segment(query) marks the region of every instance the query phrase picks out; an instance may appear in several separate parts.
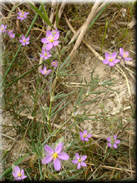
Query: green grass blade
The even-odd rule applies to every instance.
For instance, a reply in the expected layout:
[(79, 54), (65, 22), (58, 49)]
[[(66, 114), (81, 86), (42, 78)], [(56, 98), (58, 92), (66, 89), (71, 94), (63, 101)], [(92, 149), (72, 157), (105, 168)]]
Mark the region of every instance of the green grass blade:
[(30, 5), (41, 18), (49, 25), (52, 26), (52, 25), (47, 15), (43, 4), (41, 2), (41, 9), (43, 9), (44, 13), (43, 15), (42, 12), (38, 9), (32, 4), (30, 4)]

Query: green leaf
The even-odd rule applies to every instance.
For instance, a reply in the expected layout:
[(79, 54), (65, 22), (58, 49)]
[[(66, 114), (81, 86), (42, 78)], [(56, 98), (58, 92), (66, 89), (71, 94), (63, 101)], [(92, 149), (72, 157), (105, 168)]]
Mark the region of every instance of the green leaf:
[(35, 7), (34, 5), (30, 4), (30, 5), (36, 12), (48, 25), (52, 26), (52, 25), (45, 10), (44, 5), (41, 3), (42, 8), (44, 12), (44, 14), (42, 14), (40, 10)]

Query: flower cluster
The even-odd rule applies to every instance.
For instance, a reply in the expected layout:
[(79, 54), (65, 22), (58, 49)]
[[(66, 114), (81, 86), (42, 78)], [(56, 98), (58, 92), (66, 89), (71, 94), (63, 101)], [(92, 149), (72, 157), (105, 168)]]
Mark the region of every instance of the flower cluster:
[[(45, 44), (42, 49), (42, 54), (41, 52), (40, 57), (45, 59), (46, 60), (52, 56), (51, 53), (51, 49), (54, 49), (59, 43), (58, 38), (59, 40), (59, 31), (57, 29), (56, 27), (56, 29), (51, 31), (47, 30), (46, 35), (46, 37), (41, 39), (41, 42)], [(49, 74), (51, 70), (47, 70), (45, 66), (43, 70), (40, 70), (40, 71), (43, 75), (47, 75)], [(51, 66), (55, 67), (56, 69), (58, 65), (57, 61), (52, 61), (51, 64)]]
[[(54, 167), (56, 171), (59, 171), (61, 168), (61, 160), (64, 161), (68, 160), (69, 159), (69, 155), (63, 152), (62, 151), (63, 147), (63, 143), (60, 143), (56, 146), (57, 147), (52, 149), (50, 146), (47, 145), (46, 144), (44, 148), (47, 153), (47, 156), (42, 159), (42, 164), (47, 164), (51, 162), (52, 161), (53, 161)], [(72, 160), (72, 163), (77, 164), (78, 164), (77, 167), (77, 169), (80, 169), (81, 166), (86, 166), (86, 163), (82, 162), (86, 160), (87, 156), (85, 155), (80, 158), (80, 157), (78, 153), (75, 154), (76, 158), (77, 159)]]
[[(120, 59), (116, 59), (117, 55), (117, 54), (118, 53), (114, 52), (110, 55), (109, 53), (105, 53), (105, 59), (103, 61), (104, 64), (108, 64), (110, 66), (115, 66), (115, 63), (116, 65), (119, 61), (120, 63)], [(120, 54), (119, 55), (121, 58), (122, 59), (125, 61), (128, 61), (133, 59), (131, 58), (127, 58), (129, 54), (129, 52), (124, 52), (123, 48), (120, 48)]]
[[(52, 166), (54, 163), (54, 167), (56, 171), (60, 171), (61, 169), (61, 161), (67, 161), (69, 159), (69, 155), (63, 151), (63, 144), (61, 141), (57, 146), (52, 148), (48, 145), (45, 145), (44, 148), (45, 152), (46, 151), (45, 155), (46, 155), (42, 160), (42, 164), (46, 165), (47, 164), (51, 163)], [(71, 162), (75, 164), (77, 164), (77, 169), (80, 169), (82, 166), (85, 167), (88, 165), (84, 162), (87, 158), (87, 155), (84, 155), (80, 156), (79, 153), (75, 153), (75, 160), (74, 158)], [(15, 166), (13, 170), (12, 175), (13, 175), (15, 179), (13, 180), (22, 180), (26, 178), (27, 176), (24, 175), (24, 170), (19, 168), (18, 166)], [(120, 140), (117, 140), (117, 136), (115, 134), (113, 138), (108, 137), (107, 139), (108, 143), (109, 141), (108, 146), (112, 148), (112, 147), (116, 149), (117, 147), (117, 145), (115, 145), (120, 143)], [(87, 132), (88, 131), (84, 130), (84, 133), (80, 132), (80, 137), (82, 141), (88, 141), (91, 136), (91, 134), (87, 134)]]

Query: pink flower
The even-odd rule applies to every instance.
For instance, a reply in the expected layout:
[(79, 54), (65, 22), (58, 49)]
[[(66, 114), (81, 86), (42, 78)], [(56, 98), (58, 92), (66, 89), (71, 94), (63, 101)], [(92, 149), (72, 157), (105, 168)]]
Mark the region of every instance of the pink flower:
[(51, 71), (52, 70), (47, 70), (45, 66), (42, 71), (41, 69), (40, 72), (44, 75), (48, 75)]
[(114, 51), (110, 57), (110, 54), (109, 53), (105, 53), (105, 58), (107, 59), (103, 60), (104, 65), (105, 64), (108, 64), (109, 66), (113, 66), (117, 63), (121, 61), (119, 59), (115, 59), (117, 55), (116, 51), (115, 53)]
[(56, 61), (52, 61), (51, 64), (53, 67), (57, 68), (58, 63)]
[(15, 37), (15, 33), (14, 35), (13, 30), (9, 29), (7, 32), (10, 38), (14, 38)]
[(21, 42), (23, 46), (30, 44), (29, 43), (29, 39), (31, 38), (27, 37), (26, 39), (24, 35), (22, 35), (22, 39), (19, 39), (19, 42)]
[(27, 19), (27, 15), (30, 13), (28, 12), (21, 11), (16, 14), (20, 15), (16, 18), (19, 19), (21, 19), (21, 21), (25, 19), (26, 17)]
[(61, 160), (65, 161), (69, 159), (69, 158), (68, 154), (67, 154), (63, 152), (62, 151), (63, 147), (63, 143), (59, 143), (56, 147), (54, 151), (54, 147), (53, 149), (49, 146), (47, 145), (46, 144), (44, 148), (45, 150), (48, 154), (43, 160), (42, 158), (42, 164), (47, 164), (52, 161), (53, 161), (55, 170), (58, 171), (61, 169), (61, 164), (60, 160)]
[(59, 30), (58, 32), (56, 27), (55, 30), (52, 30), (52, 35), (55, 36), (57, 34), (59, 34)]
[(81, 159), (78, 153), (75, 154), (76, 159), (72, 160), (72, 163), (77, 164), (77, 169), (80, 169), (82, 165), (83, 166), (86, 167), (87, 166), (86, 163), (82, 162), (86, 160), (87, 156), (85, 155), (81, 156)]
[(84, 132), (85, 133), (79, 132), (81, 140), (84, 141), (89, 141), (88, 137), (89, 138), (91, 138), (92, 135), (91, 134), (87, 134), (87, 131), (85, 129)]
[(0, 33), (2, 33), (6, 31), (7, 25), (2, 24), (0, 27)]
[(17, 166), (15, 166), (15, 168), (13, 172), (12, 171), (12, 175), (16, 178), (13, 180), (22, 180), (26, 178), (27, 176), (24, 175), (24, 170), (23, 169), (19, 170), (21, 169)]
[(116, 140), (117, 138), (116, 134), (115, 136), (114, 134), (114, 138), (112, 138), (108, 137), (107, 139), (108, 143), (109, 141), (108, 146), (111, 147), (113, 146), (116, 150), (117, 146), (118, 145), (115, 145), (120, 143), (120, 140)]
[(131, 58), (127, 58), (129, 54), (129, 52), (124, 52), (123, 48), (120, 48), (120, 52), (119, 56), (121, 56), (123, 60), (128, 61), (133, 59)]
[(41, 52), (40, 57), (44, 58), (45, 60), (52, 56), (52, 55), (48, 53), (50, 52), (44, 49), (46, 48), (43, 48), (42, 50), (42, 54)]
[(59, 43), (59, 41), (57, 41), (59, 37), (59, 31), (56, 30), (54, 33), (52, 30), (52, 32), (48, 30), (47, 30), (46, 34), (46, 38), (42, 38), (41, 41), (42, 43), (46, 44), (46, 49), (49, 50), (58, 45)]

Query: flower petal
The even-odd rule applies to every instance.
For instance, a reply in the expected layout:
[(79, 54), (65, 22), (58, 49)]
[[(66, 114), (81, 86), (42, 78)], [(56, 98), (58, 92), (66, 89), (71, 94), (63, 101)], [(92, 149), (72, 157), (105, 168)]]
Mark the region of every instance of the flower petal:
[(115, 141), (117, 138), (117, 136), (115, 134), (114, 137)]
[[(46, 145), (44, 147), (45, 151), (49, 154), (53, 154), (54, 152), (50, 146)], [(45, 66), (43, 70), (45, 71), (46, 67)]]
[(124, 58), (125, 62), (126, 61), (132, 60), (132, 58)]
[(17, 173), (19, 170), (20, 172), (20, 170), (19, 166), (15, 166), (14, 172)]
[(108, 146), (111, 147), (111, 143), (108, 143)]
[(47, 30), (46, 35), (48, 37), (52, 36), (52, 35), (51, 31)]
[(71, 161), (73, 162), (71, 163), (77, 164), (79, 162), (77, 161), (79, 160), (75, 159)]
[(78, 163), (77, 168), (78, 169), (80, 169), (81, 165), (81, 163)]
[(87, 134), (87, 130), (84, 130), (84, 134)]
[(79, 153), (76, 153), (75, 155), (76, 159), (79, 159)]
[(83, 134), (80, 130), (79, 135), (82, 136), (83, 136)]
[(63, 147), (63, 143), (62, 142), (58, 144), (55, 150), (55, 151), (57, 154), (61, 152)]
[(116, 51), (115, 53), (114, 51), (111, 56), (111, 58), (115, 59), (117, 55)]
[(81, 158), (82, 161), (86, 160), (87, 156), (85, 155), (84, 154)]
[(114, 61), (113, 59), (113, 63), (115, 63), (115, 64), (121, 61), (119, 59), (115, 59)]
[(48, 156), (46, 156), (46, 157), (42, 159), (42, 164), (48, 164), (51, 160), (52, 162), (53, 157), (50, 155)]
[(83, 142), (84, 138), (82, 135), (80, 138)]
[(54, 37), (54, 40), (57, 40), (59, 37), (59, 31), (57, 31)]
[(12, 172), (12, 175), (15, 177), (17, 177), (17, 172)]
[(42, 37), (41, 42), (45, 44), (48, 43), (47, 38), (43, 38)]
[(85, 162), (81, 162), (81, 166), (87, 167), (85, 166), (87, 166)]
[(46, 49), (49, 50), (54, 46), (52, 45), (54, 44), (50, 43), (46, 45)]
[(54, 41), (53, 44), (55, 46), (57, 46), (59, 43), (59, 41)]
[(120, 140), (116, 140), (115, 143), (118, 144), (120, 143)]
[(109, 53), (105, 53), (105, 57), (108, 61), (110, 58), (110, 54)]
[(120, 55), (124, 56), (123, 55), (124, 51), (123, 48), (120, 48)]
[(59, 171), (61, 168), (61, 163), (59, 159), (57, 157), (54, 161), (54, 167), (56, 171)]
[(109, 60), (103, 60), (104, 65), (105, 64), (108, 64), (109, 62)]
[(91, 136), (93, 135), (89, 134), (88, 133), (87, 138), (91, 138)]
[(64, 153), (59, 153), (58, 156), (59, 159), (64, 160), (68, 160), (69, 158), (68, 154)]
[(108, 136), (107, 141), (110, 142), (111, 140), (110, 136), (109, 138)]
[(114, 66), (115, 64), (113, 62), (109, 62), (109, 66)]
[(113, 146), (116, 150), (117, 146), (115, 143)]
[(85, 141), (89, 141), (89, 139), (87, 138), (84, 139)]

